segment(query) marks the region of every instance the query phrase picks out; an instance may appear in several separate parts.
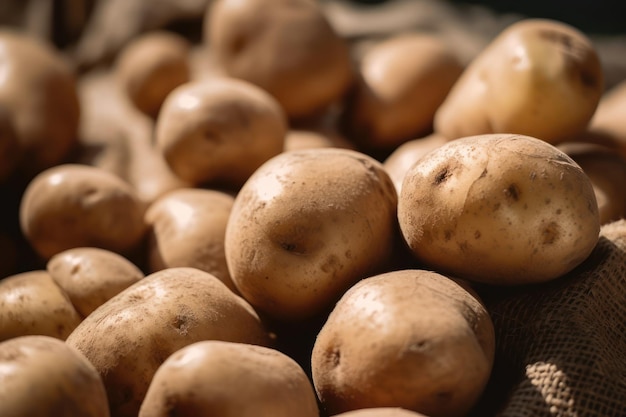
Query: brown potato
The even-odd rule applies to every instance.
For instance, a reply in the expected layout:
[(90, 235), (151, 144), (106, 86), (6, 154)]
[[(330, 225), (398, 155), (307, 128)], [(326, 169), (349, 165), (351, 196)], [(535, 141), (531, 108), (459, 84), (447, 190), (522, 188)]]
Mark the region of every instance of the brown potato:
[(45, 169), (62, 162), (76, 144), (80, 113), (80, 107), (77, 96), (75, 75), (59, 51), (43, 40), (21, 32), (5, 28), (0, 31), (0, 74), (0, 106), (9, 111), (12, 124), (16, 134), (20, 149), (24, 156), (19, 165), (19, 169), (29, 178)]
[(139, 417), (168, 417), (174, 415), (181, 417), (213, 416), (228, 417), (318, 417), (319, 413), (316, 395), (310, 381), (302, 368), (293, 359), (277, 350), (266, 347), (247, 344), (212, 340), (194, 343), (179, 350), (167, 359), (158, 369), (151, 383), (139, 413)]
[(226, 261), (224, 244), (226, 227), (234, 201), (234, 196), (220, 191), (189, 188), (183, 188), (166, 194), (149, 206), (144, 220), (148, 226), (148, 266), (151, 272), (173, 267), (193, 267), (215, 275), (233, 291), (237, 291), (231, 279)]
[(142, 242), (146, 229), (143, 219), (145, 207), (129, 184), (113, 174), (96, 167), (74, 164), (63, 164), (46, 170), (37, 175), (27, 186), (20, 205), (20, 224), (23, 234), (40, 256), (47, 260), (56, 254), (65, 250), (78, 247), (98, 247), (126, 255), (137, 249)]
[(167, 95), (174, 89), (190, 80), (190, 72), (189, 55), (191, 46), (188, 40), (175, 32), (163, 30), (145, 32), (136, 38), (123, 48), (118, 56), (114, 70), (123, 91), (138, 109), (149, 116), (156, 117)]
[(436, 132), (450, 139), (489, 133), (510, 133), (527, 135), (555, 143), (585, 130), (595, 111), (604, 88), (604, 77), (599, 57), (592, 43), (584, 33), (569, 25), (558, 21), (546, 19), (524, 19), (511, 25), (498, 35), (468, 66), (437, 111), (434, 124)]
[(112, 416), (121, 417), (136, 417), (152, 379), (159, 366), (172, 354), (187, 345), (204, 340), (221, 340), (270, 346), (273, 342), (256, 313), (248, 303), (228, 289), (219, 279), (212, 275), (194, 268), (170, 268), (149, 275), (104, 303), (83, 321), (67, 338), (67, 344), (83, 353), (95, 367), (102, 377), (106, 387)]
[(495, 334), (491, 318), (479, 299), (463, 285), (437, 273), (424, 270), (397, 270), (361, 280), (347, 291), (338, 302), (320, 331), (314, 345), (311, 358), (313, 382), (322, 405), (331, 415), (356, 409), (379, 407), (401, 407), (435, 417), (464, 417), (480, 397), (489, 379), (494, 360)]
[(406, 173), (398, 203), (398, 217), (402, 235), (417, 258), (430, 268), (462, 278), (496, 284), (525, 284), (552, 280), (571, 270), (588, 257), (598, 241), (600, 225), (597, 203), (591, 181), (579, 165), (557, 148), (542, 140), (522, 135), (504, 134), (489, 134), (456, 139), (436, 149), (413, 165)]
[(606, 92), (605, 92), (600, 101), (589, 126), (587, 134), (593, 136), (595, 140), (606, 146), (616, 149), (626, 159), (626, 127), (624, 121), (626, 117), (626, 80), (624, 80)]
[(184, 84), (176, 89), (169, 95), (157, 120), (156, 133), (156, 146), (176, 175), (194, 185), (209, 184), (239, 188), (263, 162), (282, 151), (287, 128), (286, 118), (278, 103), (266, 92), (247, 82), (229, 78), (217, 78)]
[(379, 151), (390, 151), (410, 139), (428, 134), (432, 131), (435, 113), (462, 72), (463, 66), (450, 47), (439, 36), (417, 32), (409, 32), (394, 35), (382, 41), (367, 51), (360, 64), (359, 81), (348, 101), (344, 115), (344, 122), (354, 141), (364, 149)]
[(258, 309), (277, 319), (291, 321), (311, 317), (328, 309), (344, 291), (361, 278), (380, 268), (389, 261), (396, 232), (396, 216), (397, 196), (391, 180), (379, 162), (360, 152), (336, 148), (321, 148), (282, 153), (268, 161), (253, 174), (237, 195), (227, 227), (225, 245), (227, 262), (233, 281), (243, 296)]
[(133, 263), (119, 254), (105, 249), (90, 247), (80, 247), (66, 250), (55, 255), (48, 261), (46, 269), (54, 281), (65, 293), (76, 309), (84, 318), (102, 304), (120, 292), (144, 277), (143, 272)]
[(46, 336), (22, 336), (0, 343), (0, 414), (4, 417), (110, 417), (106, 394), (102, 380), (91, 363), (81, 354), (58, 339)]
[(216, 0), (207, 10), (204, 23), (205, 32), (204, 39), (208, 47), (227, 74), (255, 84), (267, 91), (276, 98), (290, 118), (301, 118), (316, 113), (341, 100), (353, 80), (353, 69), (348, 45), (334, 30), (317, 1), (307, 0), (274, 0), (270, 4), (263, 0)]
[(65, 340), (72, 331), (78, 326), (82, 319), (79, 313), (75, 309), (66, 293), (59, 287), (45, 270), (35, 270), (14, 275), (0, 280), (0, 341), (27, 335), (43, 335)]

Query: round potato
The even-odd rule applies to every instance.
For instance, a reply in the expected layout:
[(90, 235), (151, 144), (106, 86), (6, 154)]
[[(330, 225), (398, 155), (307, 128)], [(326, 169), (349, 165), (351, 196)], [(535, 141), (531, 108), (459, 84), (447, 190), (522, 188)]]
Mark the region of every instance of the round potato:
[(156, 131), (156, 146), (176, 175), (194, 185), (209, 183), (216, 185), (238, 188), (266, 160), (282, 152), (287, 128), (287, 122), (281, 107), (269, 94), (248, 82), (227, 78), (212, 79), (187, 83), (174, 90), (167, 98), (157, 120)]
[(337, 414), (333, 417), (427, 417), (420, 413), (415, 412), (408, 410), (396, 407), (380, 407), (376, 408), (371, 408), (361, 409), (350, 411), (343, 413)]
[(115, 72), (119, 83), (133, 104), (141, 111), (149, 116), (156, 117), (166, 96), (174, 89), (190, 80), (190, 70), (189, 55), (191, 47), (188, 40), (175, 32), (160, 30), (145, 33), (136, 38), (122, 49), (115, 64)]
[(423, 270), (397, 270), (361, 280), (347, 291), (338, 302), (320, 331), (314, 345), (311, 357), (313, 382), (322, 405), (331, 415), (356, 409), (380, 407), (400, 407), (422, 413), (431, 417), (464, 417), (481, 395), (489, 379), (494, 360), (495, 334), (491, 318), (480, 300), (464, 286), (440, 274)]
[(321, 148), (282, 153), (268, 161), (253, 174), (237, 195), (226, 230), (225, 246), (227, 262), (233, 281), (243, 296), (255, 307), (273, 317), (282, 320), (298, 320), (313, 316), (329, 308), (343, 292), (358, 280), (380, 268), (389, 260), (396, 231), (397, 196), (391, 180), (379, 162), (360, 152), (336, 148)]
[(152, 379), (159, 366), (174, 352), (190, 344), (204, 340), (220, 340), (270, 346), (273, 342), (257, 314), (247, 302), (232, 292), (215, 276), (194, 268), (169, 268), (149, 275), (107, 301), (86, 318), (67, 338), (68, 345), (77, 349), (85, 355), (95, 367), (102, 377), (107, 391), (111, 415), (118, 417), (136, 417)]
[(46, 170), (37, 175), (27, 186), (20, 204), (20, 224), (22, 232), (31, 245), (41, 257), (47, 260), (58, 253), (68, 249), (79, 247), (97, 247), (123, 254), (128, 254), (139, 247), (142, 242), (146, 229), (143, 219), (145, 207), (129, 184), (113, 174), (102, 169), (90, 166), (74, 164), (63, 164)]
[(208, 7), (205, 19), (205, 42), (216, 58), (219, 64), (228, 75), (248, 81), (264, 89), (276, 98), (291, 119), (300, 118), (316, 113), (341, 100), (353, 80), (353, 69), (348, 44), (333, 29), (318, 2), (310, 0), (273, 0), (270, 6), (265, 0), (216, 0)]
[(136, 265), (124, 257), (114, 252), (100, 248), (88, 247), (80, 247), (66, 250), (53, 256), (47, 263), (46, 269), (54, 281), (65, 293), (76, 309), (84, 318), (102, 304), (126, 288), (143, 278), (144, 274)]
[(149, 268), (152, 272), (173, 267), (193, 267), (213, 274), (232, 290), (237, 291), (231, 279), (226, 262), (224, 244), (226, 228), (234, 200), (232, 195), (214, 190), (183, 188), (166, 194), (149, 206), (145, 217), (148, 228), (148, 260)]
[(43, 335), (65, 340), (74, 329), (78, 326), (82, 319), (65, 292), (59, 287), (45, 270), (35, 270), (14, 275), (0, 280), (0, 341), (6, 340), (16, 337), (30, 335)]
[(292, 358), (272, 348), (247, 344), (212, 340), (194, 343), (177, 351), (162, 364), (155, 374), (140, 410), (139, 417), (168, 417), (174, 415), (181, 417), (213, 416), (228, 417), (319, 417), (317, 399), (311, 383), (304, 371)]
[(60, 340), (46, 336), (22, 336), (0, 343), (0, 414), (4, 417), (110, 417), (106, 393), (102, 380), (93, 366), (83, 355)]
[(600, 225), (598, 207), (591, 181), (579, 165), (557, 148), (540, 139), (514, 134), (488, 134), (457, 139), (439, 147), (413, 165), (405, 175), (398, 205), (398, 218), (403, 237), (417, 258), (436, 270), (466, 279), (497, 284), (517, 284), (547, 281), (558, 277), (573, 269), (589, 255), (598, 241)]
[(555, 143), (585, 130), (595, 111), (604, 88), (604, 75), (598, 55), (592, 43), (585, 34), (564, 23), (547, 19), (524, 19), (511, 25), (496, 37), (469, 65), (455, 84), (435, 115), (434, 126), (436, 132), (450, 139), (490, 133), (510, 133), (527, 135)]

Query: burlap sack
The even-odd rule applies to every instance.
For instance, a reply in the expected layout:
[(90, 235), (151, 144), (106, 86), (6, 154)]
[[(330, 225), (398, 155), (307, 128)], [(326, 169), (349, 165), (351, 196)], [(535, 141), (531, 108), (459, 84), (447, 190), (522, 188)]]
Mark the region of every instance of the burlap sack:
[(527, 288), (494, 289), (485, 292), (484, 296), (496, 328), (497, 345), (496, 362), (491, 382), (473, 416), (524, 417), (558, 416), (569, 417), (626, 417), (626, 220), (621, 220), (603, 227), (598, 245), (589, 258), (573, 272), (556, 281)]

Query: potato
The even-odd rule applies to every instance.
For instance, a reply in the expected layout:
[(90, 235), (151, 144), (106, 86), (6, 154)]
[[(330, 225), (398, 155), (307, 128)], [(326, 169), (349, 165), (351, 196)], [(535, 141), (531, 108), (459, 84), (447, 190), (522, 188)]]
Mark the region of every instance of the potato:
[(108, 250), (92, 247), (79, 247), (66, 250), (55, 255), (47, 262), (46, 269), (56, 284), (64, 291), (75, 308), (84, 318), (102, 304), (120, 292), (143, 278), (144, 274), (137, 266), (123, 256)]
[(284, 151), (291, 151), (308, 149), (332, 147), (356, 150), (356, 145), (344, 137), (337, 132), (312, 129), (297, 128), (295, 129), (290, 129), (285, 137), (284, 146)]
[(335, 417), (427, 417), (420, 413), (418, 413), (408, 410), (396, 407), (380, 407), (376, 408), (371, 408), (361, 409), (350, 411), (344, 413), (336, 414)]
[(363, 279), (348, 290), (338, 302), (320, 331), (314, 345), (311, 357), (313, 382), (322, 405), (331, 415), (361, 408), (386, 407), (401, 407), (435, 417), (465, 416), (481, 395), (489, 378), (494, 361), (495, 337), (493, 325), (487, 311), (475, 294), (462, 285), (438, 273), (416, 269), (407, 269), (390, 272)]
[(317, 399), (311, 383), (304, 371), (293, 359), (277, 350), (266, 347), (240, 343), (210, 340), (194, 343), (179, 350), (167, 359), (158, 369), (151, 383), (139, 413), (139, 417), (168, 417), (174, 415), (181, 417), (213, 416), (228, 417), (319, 417)]
[(231, 291), (215, 276), (194, 268), (170, 268), (149, 275), (107, 301), (86, 318), (68, 337), (66, 343), (82, 352), (95, 367), (102, 377), (107, 391), (111, 415), (118, 417), (136, 417), (151, 381), (158, 368), (171, 354), (187, 345), (204, 340), (221, 340), (270, 346), (272, 341), (262, 322), (249, 304)]
[(34, 270), (13, 275), (0, 280), (0, 341), (27, 335), (43, 335), (65, 340), (74, 329), (78, 326), (82, 319), (65, 292), (58, 286), (47, 272), (43, 270)]
[(463, 66), (447, 44), (439, 36), (418, 32), (409, 32), (393, 35), (377, 44), (367, 51), (360, 64), (359, 81), (348, 101), (344, 115), (344, 122), (352, 138), (363, 149), (374, 151), (390, 151), (410, 139), (428, 134), (432, 131), (435, 112), (463, 71)]
[(616, 149), (626, 159), (626, 128), (624, 125), (624, 119), (626, 116), (626, 80), (624, 80), (603, 94), (586, 133), (592, 136), (603, 145)]
[(226, 227), (234, 201), (234, 196), (221, 191), (191, 188), (182, 188), (166, 194), (152, 204), (148, 209), (145, 217), (148, 228), (148, 266), (151, 272), (173, 267), (193, 267), (215, 275), (233, 291), (237, 291), (231, 279), (226, 261), (224, 244)]
[(282, 151), (287, 127), (287, 122), (281, 107), (269, 94), (248, 82), (227, 78), (218, 78), (184, 84), (176, 89), (169, 95), (157, 120), (155, 137), (157, 148), (177, 176), (193, 185), (208, 184), (237, 188), (264, 162)]
[(77, 96), (75, 75), (61, 54), (53, 45), (18, 30), (13, 30), (6, 28), (0, 29), (0, 106), (8, 110), (23, 158), (19, 159), (19, 169), (28, 179), (47, 168), (60, 163), (67, 157), (77, 142), (77, 136), (80, 114), (80, 107)]
[(436, 113), (434, 127), (436, 132), (450, 139), (489, 133), (511, 133), (532, 136), (551, 143), (555, 143), (585, 130), (596, 109), (604, 88), (604, 76), (598, 55), (593, 45), (586, 35), (570, 25), (550, 19), (524, 19), (511, 25), (497, 36), (468, 66)]
[(272, 317), (281, 320), (293, 321), (311, 317), (328, 309), (344, 291), (358, 280), (380, 268), (389, 260), (396, 231), (397, 196), (391, 180), (379, 162), (360, 152), (336, 148), (321, 148), (283, 153), (269, 160), (252, 175), (237, 195), (226, 230), (225, 246), (227, 262), (233, 281), (241, 293), (252, 305)]
[(353, 81), (353, 70), (348, 43), (333, 30), (318, 1), (306, 0), (273, 0), (270, 5), (266, 0), (216, 0), (208, 7), (204, 22), (204, 41), (227, 75), (245, 80), (259, 86), (276, 98), (291, 119), (306, 117), (323, 110), (332, 104), (340, 101)]
[(598, 207), (591, 181), (579, 165), (557, 148), (540, 139), (522, 135), (506, 134), (488, 134), (457, 139), (439, 147), (420, 160), (406, 173), (398, 203), (398, 217), (402, 235), (416, 257), (435, 270), (475, 281), (497, 284), (517, 284), (542, 282), (554, 279), (573, 269), (588, 256), (598, 241), (600, 225)]
[(76, 247), (97, 247), (126, 255), (137, 249), (143, 239), (146, 229), (143, 219), (145, 206), (138, 198), (130, 185), (115, 175), (100, 168), (76, 164), (63, 164), (43, 171), (28, 184), (20, 204), (20, 227), (27, 240), (39, 255), (47, 260), (59, 252)]
[(105, 389), (100, 376), (90, 362), (76, 350), (69, 347), (63, 341), (47, 336), (22, 336), (0, 343), (0, 414), (4, 417), (110, 417)]
[(137, 108), (144, 113), (153, 117), (157, 116), (160, 108), (167, 95), (174, 89), (190, 80), (190, 70), (189, 55), (191, 46), (188, 40), (175, 32), (163, 30), (157, 30), (144, 33), (134, 39), (122, 49), (116, 61), (114, 70), (122, 89)]

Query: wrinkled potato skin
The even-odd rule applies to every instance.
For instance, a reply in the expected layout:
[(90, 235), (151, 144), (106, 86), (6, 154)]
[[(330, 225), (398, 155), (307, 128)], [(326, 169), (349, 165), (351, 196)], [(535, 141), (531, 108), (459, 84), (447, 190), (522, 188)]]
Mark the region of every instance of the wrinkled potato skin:
[(59, 340), (48, 336), (22, 336), (0, 343), (0, 410), (3, 417), (42, 417), (46, 416), (63, 417), (110, 417), (106, 394), (101, 378), (91, 363), (78, 352)]
[(525, 19), (508, 27), (470, 63), (437, 111), (434, 123), (436, 132), (450, 139), (489, 133), (511, 133), (527, 135), (555, 143), (584, 131), (592, 118), (604, 89), (604, 78), (600, 60), (590, 40), (578, 30), (561, 22), (543, 19)]
[(65, 340), (69, 335), (80, 323), (82, 318), (76, 310), (67, 296), (46, 271), (38, 270), (17, 274), (0, 280), (0, 342), (19, 336), (34, 335), (43, 335)]
[(586, 174), (573, 160), (553, 146), (539, 139), (518, 135), (492, 134), (457, 139), (438, 148), (416, 163), (406, 174), (398, 203), (398, 219), (405, 240), (415, 255), (430, 267), (465, 279), (498, 284), (518, 284), (547, 281), (558, 277), (574, 268), (587, 257), (597, 242), (600, 228), (598, 209), (592, 184)]
[(463, 417), (479, 398), (489, 378), (494, 360), (495, 336), (492, 322), (484, 306), (474, 295), (452, 280), (440, 274), (423, 270), (399, 270), (364, 279), (349, 289), (338, 302), (317, 336), (311, 357), (313, 382), (321, 402), (331, 415), (361, 408), (382, 407), (400, 407), (419, 412), (431, 417)]
[(217, 278), (205, 272), (192, 268), (171, 268), (149, 275), (104, 303), (82, 322), (67, 338), (68, 345), (77, 349), (86, 356), (102, 376), (108, 395), (111, 414), (117, 417), (136, 417), (153, 376), (157, 369), (171, 354), (185, 346), (201, 340), (219, 340), (248, 343), (269, 346), (272, 342), (256, 313), (247, 302), (233, 293)]
[(198, 342), (181, 349), (168, 358), (156, 372), (139, 413), (139, 417), (168, 417), (174, 414), (179, 417), (215, 416), (226, 417), (318, 417), (319, 413), (316, 396), (311, 383), (304, 371), (293, 359), (277, 350), (248, 344), (217, 341)]
[(58, 286), (64, 290), (74, 306), (84, 318), (106, 301), (144, 277), (143, 272), (134, 264), (124, 257), (114, 252), (103, 249), (90, 247), (70, 249), (57, 254), (48, 261), (46, 269)]

